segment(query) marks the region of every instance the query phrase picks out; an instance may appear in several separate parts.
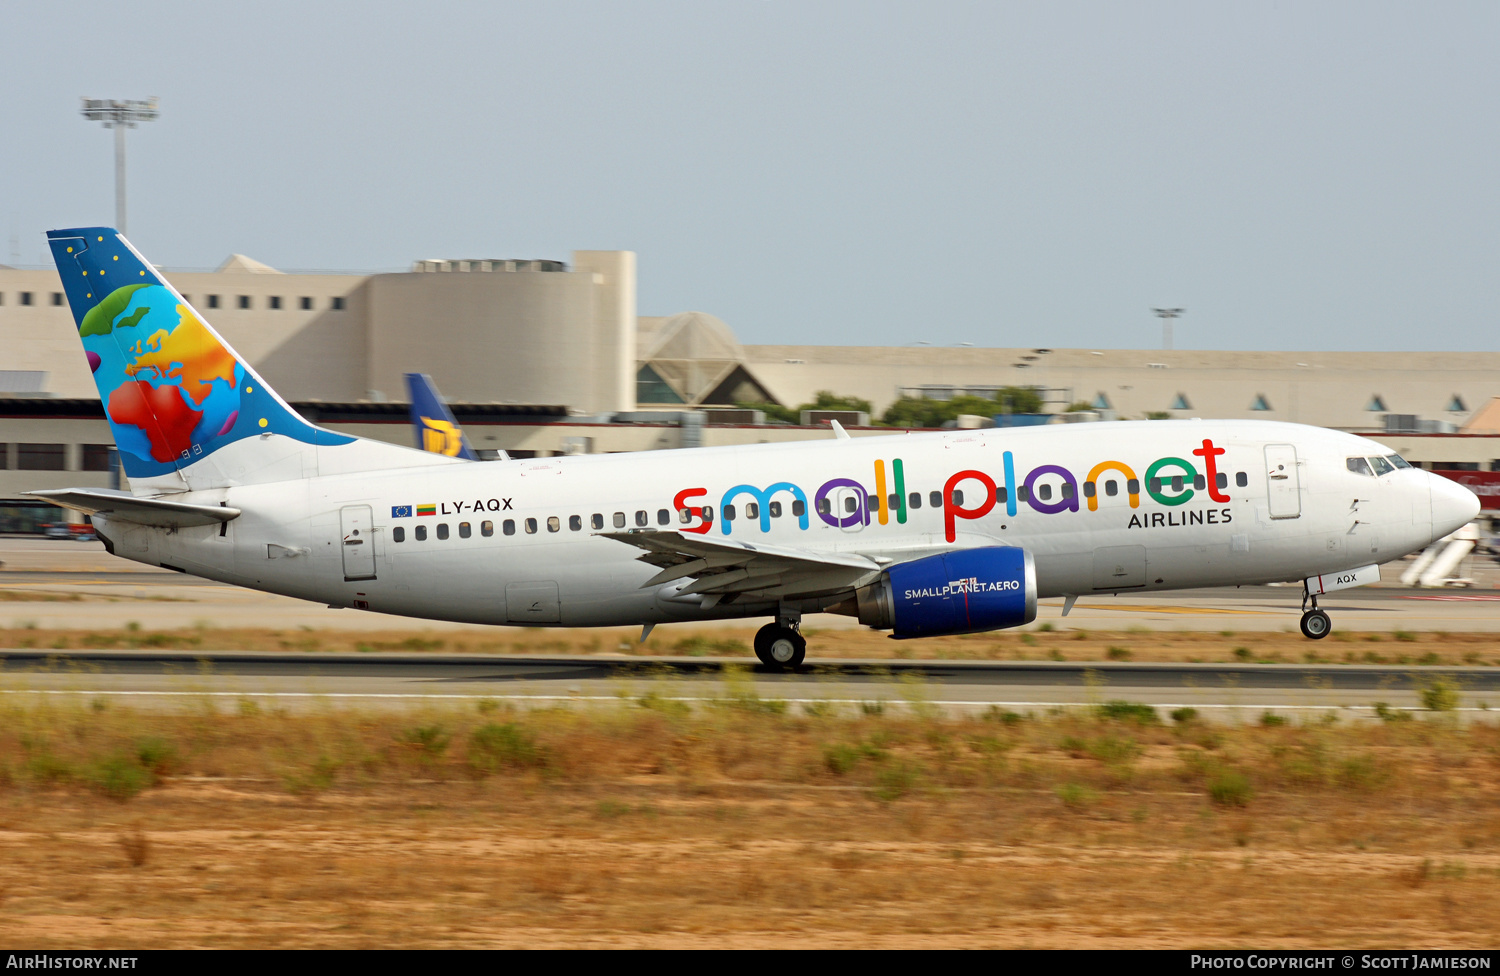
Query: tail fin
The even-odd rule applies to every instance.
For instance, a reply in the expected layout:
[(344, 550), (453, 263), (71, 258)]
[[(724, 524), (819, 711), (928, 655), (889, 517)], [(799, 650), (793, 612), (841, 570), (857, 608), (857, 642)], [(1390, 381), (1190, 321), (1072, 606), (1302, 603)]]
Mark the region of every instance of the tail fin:
[(411, 396), (411, 418), (418, 449), (471, 462), (479, 459), (448, 406), (438, 392), (429, 375), (420, 373), (407, 373), (405, 376)]
[[(331, 432), (308, 423), (287, 405), (114, 228), (97, 227), (48, 231), (48, 240), (126, 472), (136, 493), (207, 488), (295, 479), (326, 472), (410, 466), (412, 451)], [(416, 464), (438, 459), (417, 457)]]

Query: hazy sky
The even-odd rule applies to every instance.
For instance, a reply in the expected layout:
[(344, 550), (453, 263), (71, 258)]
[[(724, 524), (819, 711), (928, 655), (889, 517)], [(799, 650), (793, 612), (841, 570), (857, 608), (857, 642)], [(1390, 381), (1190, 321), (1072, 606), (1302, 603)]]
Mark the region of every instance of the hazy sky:
[(568, 257), (572, 248), (638, 251), (641, 314), (701, 309), (724, 318), (745, 342), (1153, 347), (1161, 340), (1151, 305), (1185, 305), (1179, 349), (1499, 349), (1500, 139), (1500, 3), (1127, 3), (627, 2), (93, 3), (5, 3), (0, 14), (0, 261), (42, 264), (45, 228), (113, 222), (111, 135), (79, 117), (79, 97), (161, 97), (162, 119), (130, 133), (130, 237), (152, 260), (170, 267), (211, 267), (236, 250), (284, 269), (395, 270), (423, 257)]

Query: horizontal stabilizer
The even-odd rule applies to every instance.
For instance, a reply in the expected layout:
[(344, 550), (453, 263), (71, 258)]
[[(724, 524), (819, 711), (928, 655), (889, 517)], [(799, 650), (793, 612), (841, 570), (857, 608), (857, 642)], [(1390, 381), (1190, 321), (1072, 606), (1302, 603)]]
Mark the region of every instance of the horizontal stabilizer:
[(105, 489), (75, 488), (34, 491), (27, 493), (58, 506), (119, 520), (160, 527), (185, 527), (211, 525), (230, 521), (242, 514), (238, 508), (194, 504), (131, 496), (128, 492)]

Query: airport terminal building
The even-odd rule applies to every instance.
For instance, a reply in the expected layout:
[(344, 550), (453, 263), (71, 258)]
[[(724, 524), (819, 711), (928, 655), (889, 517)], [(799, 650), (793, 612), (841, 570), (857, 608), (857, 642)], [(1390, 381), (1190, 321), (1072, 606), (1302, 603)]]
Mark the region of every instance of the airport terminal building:
[[(1483, 408), (1500, 393), (1500, 353), (1225, 352), (1092, 349), (747, 345), (712, 314), (641, 315), (637, 307), (635, 254), (623, 251), (576, 251), (570, 261), (505, 259), (421, 260), (405, 272), (366, 275), (285, 273), (238, 254), (214, 271), (167, 273), (167, 277), (279, 393), (315, 422), (360, 435), (409, 444), (403, 372), (431, 374), (479, 449), (536, 455), (625, 451), (825, 437), (826, 427), (765, 424), (739, 404), (803, 405), (822, 389), (870, 401), (875, 418), (901, 397), (944, 400), (1017, 386), (1037, 389), (1047, 412), (1101, 420), (1191, 416), (1284, 420), (1373, 434), (1415, 462), (1478, 471), (1500, 470), (1500, 428)], [(43, 487), (108, 484), (110, 434), (54, 269), (0, 269), (0, 532), (29, 528), (53, 514), (20, 494)]]

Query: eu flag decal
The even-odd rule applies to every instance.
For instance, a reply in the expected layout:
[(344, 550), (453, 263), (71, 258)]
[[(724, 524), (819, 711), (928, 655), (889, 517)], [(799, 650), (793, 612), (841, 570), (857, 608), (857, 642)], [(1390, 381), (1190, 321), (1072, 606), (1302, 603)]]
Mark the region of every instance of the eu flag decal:
[(393, 506), (391, 510), (391, 518), (407, 518), (412, 517), (412, 507), (409, 505), (400, 505), (398, 506)]

